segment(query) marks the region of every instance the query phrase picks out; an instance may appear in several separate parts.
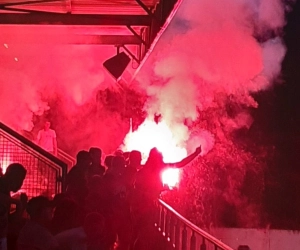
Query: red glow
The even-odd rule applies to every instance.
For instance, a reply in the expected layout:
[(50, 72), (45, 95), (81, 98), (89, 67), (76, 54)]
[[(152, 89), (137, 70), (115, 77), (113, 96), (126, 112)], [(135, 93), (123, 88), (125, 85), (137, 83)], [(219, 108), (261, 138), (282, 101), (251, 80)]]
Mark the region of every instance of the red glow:
[(149, 119), (146, 119), (143, 124), (140, 125), (137, 131), (131, 132), (127, 135), (124, 141), (124, 150), (129, 151), (135, 150), (139, 150), (142, 154), (143, 158), (143, 162), (145, 162), (151, 149), (155, 147), (163, 154), (164, 161), (170, 163), (179, 161), (186, 157), (187, 153), (186, 149), (180, 146), (181, 141), (178, 141), (178, 135), (174, 136), (174, 134), (169, 126), (163, 121), (159, 122), (158, 124), (153, 121)]
[(11, 160), (9, 154), (4, 154), (2, 157), (1, 162), (0, 160), (0, 164), (2, 171), (3, 175), (6, 171), (7, 167), (11, 164)]
[(178, 187), (180, 180), (180, 170), (175, 168), (168, 168), (162, 172), (161, 177), (163, 184), (168, 186), (171, 189)]
[[(175, 134), (165, 121), (161, 121), (157, 123), (147, 118), (139, 127), (135, 132), (130, 131), (127, 135), (124, 141), (124, 148), (126, 151), (139, 150), (142, 154), (143, 159), (143, 163), (146, 161), (150, 151), (154, 146), (163, 154), (164, 162), (168, 162), (170, 163), (179, 161), (186, 157), (187, 153), (186, 149), (180, 146), (182, 142), (179, 139), (183, 137), (179, 134), (179, 130), (176, 131), (176, 137)], [(161, 179), (163, 184), (167, 186), (171, 189), (178, 187), (180, 180), (180, 170), (175, 168), (168, 168), (161, 173)]]

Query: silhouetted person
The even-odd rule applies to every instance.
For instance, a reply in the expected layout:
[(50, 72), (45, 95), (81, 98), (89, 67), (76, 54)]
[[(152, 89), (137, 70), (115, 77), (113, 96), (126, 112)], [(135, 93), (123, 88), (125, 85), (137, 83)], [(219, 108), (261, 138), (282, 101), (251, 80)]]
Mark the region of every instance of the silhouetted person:
[(103, 175), (105, 171), (105, 167), (101, 165), (102, 149), (93, 147), (89, 149), (89, 152), (91, 157), (92, 163), (89, 168), (89, 180), (92, 176), (97, 175), (101, 176)]
[(50, 232), (48, 228), (52, 218), (52, 205), (48, 198), (42, 196), (38, 196), (31, 199), (28, 203), (26, 209), (29, 215), (30, 219), (22, 229), (19, 235), (18, 242), (18, 249), (21, 250), (37, 249), (42, 250), (54, 250), (58, 249), (59, 244), (55, 238)]
[(18, 206), (17, 210), (14, 212), (9, 214), (8, 219), (8, 225), (7, 242), (7, 246), (9, 250), (16, 250), (17, 248), (17, 241), (20, 231), (26, 223), (26, 219), (24, 215), (25, 210), (28, 200), (27, 194), (18, 192), (12, 195), (13, 200), (17, 200), (17, 204), (21, 204), (21, 206)]
[(106, 175), (108, 175), (115, 178), (119, 178), (124, 174), (125, 170), (126, 163), (124, 158), (122, 157), (124, 156), (114, 156), (112, 159), (111, 163), (111, 167), (107, 169)]
[(88, 188), (89, 190), (88, 195), (86, 201), (86, 211), (89, 212), (98, 212), (104, 214), (105, 212), (103, 207), (107, 204), (103, 204), (103, 196), (107, 194), (107, 190), (104, 189), (106, 188), (103, 183), (103, 177), (98, 175), (94, 175), (88, 184)]
[(119, 156), (124, 157), (123, 153), (124, 155), (124, 152), (120, 149), (119, 149), (115, 151), (114, 156)]
[(123, 152), (123, 156), (126, 162), (127, 165), (129, 161), (130, 152), (126, 151), (127, 152)]
[(94, 175), (89, 183), (89, 193), (86, 200), (86, 209), (85, 209), (87, 213), (99, 213), (104, 217), (105, 221), (105, 234), (104, 243), (107, 248), (105, 249), (110, 249), (114, 244), (116, 240), (116, 232), (115, 227), (113, 224), (114, 219), (113, 204), (113, 195), (111, 192), (110, 183), (110, 179), (107, 175), (102, 176)]
[[(127, 238), (125, 234), (122, 229), (124, 214), (126, 207), (124, 204), (126, 195), (126, 188), (123, 179), (122, 175), (125, 169), (125, 161), (123, 157), (119, 156), (112, 156), (109, 163), (110, 165), (107, 170), (100, 183), (96, 182), (94, 188), (97, 188), (97, 191), (93, 191), (94, 196), (90, 196), (86, 203), (91, 204), (89, 207), (94, 209), (94, 211), (101, 212), (105, 219), (107, 231), (108, 231), (107, 242), (112, 246), (116, 239), (117, 232), (119, 235), (119, 239), (122, 244), (127, 244)], [(93, 180), (97, 180), (98, 177), (94, 176)], [(98, 203), (100, 208), (96, 209)]]
[(65, 193), (59, 193), (55, 195), (52, 201), (54, 207), (56, 207), (61, 201), (65, 199), (69, 199), (70, 198), (69, 195), (68, 195)]
[(67, 187), (66, 192), (72, 198), (80, 205), (83, 205), (86, 197), (88, 193), (88, 189), (87, 182), (89, 168), (91, 164), (91, 158), (89, 152), (82, 150), (77, 154), (76, 159), (77, 160), (76, 165), (72, 168), (71, 169), (67, 175), (66, 179), (66, 183)]
[(97, 213), (93, 212), (95, 213), (90, 213), (86, 216), (83, 227), (87, 237), (87, 250), (109, 250), (109, 249), (105, 243), (106, 239), (105, 224), (105, 218), (99, 213)]
[(37, 138), (37, 142), (40, 147), (41, 147), (46, 151), (53, 154), (53, 155), (57, 155), (57, 146), (56, 133), (53, 129), (49, 129), (51, 125), (49, 121), (46, 121), (44, 125), (44, 128), (38, 132)]
[(126, 186), (129, 192), (134, 188), (134, 185), (136, 177), (137, 172), (141, 169), (141, 165), (142, 155), (140, 151), (134, 150), (129, 153), (129, 163), (125, 169), (123, 176)]
[(137, 171), (141, 169), (142, 167), (141, 160), (142, 162), (142, 155), (140, 151), (134, 150), (129, 153), (129, 166), (132, 167), (132, 168), (137, 170)]
[[(24, 209), (25, 204), (22, 205), (22, 201), (26, 200), (23, 203), (26, 203), (27, 200), (24, 194), (21, 195), (20, 200), (15, 199), (10, 197), (10, 192), (17, 192), (21, 187), (26, 176), (27, 171), (21, 164), (17, 163), (13, 163), (8, 166), (4, 175), (0, 179), (0, 239), (1, 249), (7, 249), (7, 234), (9, 217), (14, 217), (14, 219), (20, 218)], [(10, 214), (10, 208), (11, 204), (16, 204), (16, 210), (14, 214)]]
[[(136, 249), (143, 250), (148, 250), (154, 249), (157, 243), (155, 237), (152, 236), (155, 235), (154, 227), (155, 205), (156, 200), (159, 198), (160, 194), (163, 190), (163, 184), (161, 179), (161, 175), (162, 171), (168, 167), (181, 168), (189, 163), (197, 156), (201, 153), (201, 147), (198, 147), (193, 154), (189, 155), (181, 161), (176, 163), (164, 163), (163, 159), (163, 155), (155, 148), (151, 149), (148, 159), (143, 168), (137, 174), (135, 186), (134, 199), (133, 198), (132, 208), (135, 221), (134, 225), (135, 227), (135, 231), (138, 235), (139, 240), (137, 242)], [(151, 242), (151, 244), (144, 244), (147, 242)]]
[(124, 178), (124, 174), (126, 170), (125, 166), (126, 164), (124, 157), (120, 156), (115, 156), (112, 161), (112, 165), (110, 169), (109, 169), (107, 173), (107, 177), (109, 177), (110, 185), (107, 186), (110, 191), (112, 196), (113, 225), (115, 225), (115, 229), (118, 236), (118, 250), (128, 250), (132, 239), (132, 222), (130, 216), (130, 208), (127, 197), (128, 191), (127, 193), (126, 181)]
[(107, 169), (106, 171), (111, 167), (112, 163), (112, 161), (115, 156), (111, 155), (107, 155), (105, 158), (104, 163)]
[(80, 215), (79, 208), (78, 204), (72, 199), (70, 198), (64, 198), (60, 200), (55, 204), (55, 208), (53, 216), (51, 225), (52, 233), (55, 234), (61, 233), (63, 231), (78, 227), (80, 226)]
[(136, 180), (136, 186), (137, 190), (143, 192), (143, 194), (153, 200), (154, 199), (158, 198), (160, 194), (163, 189), (163, 184), (161, 180), (160, 176), (163, 170), (169, 167), (174, 168), (181, 168), (185, 166), (190, 163), (193, 159), (201, 153), (201, 146), (194, 150), (196, 151), (179, 162), (175, 163), (164, 163), (162, 153), (157, 150), (157, 148), (153, 148), (150, 152), (147, 161), (142, 169), (138, 172)]

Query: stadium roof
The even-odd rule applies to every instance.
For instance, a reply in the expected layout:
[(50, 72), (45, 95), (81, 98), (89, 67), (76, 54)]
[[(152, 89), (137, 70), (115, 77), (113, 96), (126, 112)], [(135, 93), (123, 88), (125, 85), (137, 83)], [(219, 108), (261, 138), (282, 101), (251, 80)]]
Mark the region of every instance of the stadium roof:
[[(24, 32), (31, 32), (30, 30), (39, 28), (47, 26), (53, 29), (53, 27), (62, 26), (72, 27), (73, 33), (65, 39), (61, 39), (60, 42), (74, 44), (92, 44), (122, 46), (126, 49), (126, 45), (139, 47), (132, 55), (140, 62), (143, 58), (160, 29), (172, 11), (177, 0), (22, 0), (0, 0), (0, 25), (10, 30), (17, 26), (25, 25)], [(55, 41), (55, 39), (47, 39), (50, 37), (44, 36), (38, 38), (39, 42), (43, 42), (43, 37), (45, 41)]]

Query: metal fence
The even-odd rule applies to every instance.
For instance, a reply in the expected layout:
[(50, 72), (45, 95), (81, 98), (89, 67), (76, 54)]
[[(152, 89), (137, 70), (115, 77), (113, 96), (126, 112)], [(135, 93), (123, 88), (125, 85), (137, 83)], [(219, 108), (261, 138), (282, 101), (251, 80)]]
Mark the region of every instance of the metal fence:
[(67, 165), (67, 171), (69, 171), (76, 163), (76, 159), (68, 154), (62, 150), (58, 148), (57, 157), (58, 158), (62, 161), (66, 163)]
[(41, 195), (44, 195), (48, 197), (52, 197), (56, 194), (62, 192), (64, 189), (64, 181), (67, 169), (67, 165), (66, 164), (47, 152), (43, 150), (27, 139), (14, 131), (0, 122), (0, 166), (3, 174), (10, 163), (21, 163), (27, 170), (27, 174), (20, 192), (25, 192), (30, 197)]
[(182, 216), (170, 206), (161, 200), (158, 200), (157, 204), (155, 225), (158, 230), (168, 243), (168, 249), (183, 250), (233, 250), (233, 249), (203, 230), (199, 228), (195, 225)]

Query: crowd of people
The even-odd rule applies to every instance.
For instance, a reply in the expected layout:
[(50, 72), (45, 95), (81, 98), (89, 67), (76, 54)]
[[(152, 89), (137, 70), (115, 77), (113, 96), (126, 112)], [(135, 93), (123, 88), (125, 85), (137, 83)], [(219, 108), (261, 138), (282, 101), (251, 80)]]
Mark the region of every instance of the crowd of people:
[(17, 197), (11, 197), (11, 192), (17, 192), (21, 187), (26, 175), (26, 168), (17, 162), (9, 165), (5, 173), (0, 179), (0, 249), (40, 250), (49, 249), (87, 249), (108, 250), (112, 249), (129, 250), (159, 249), (159, 245), (156, 241), (155, 236), (154, 220), (155, 202), (164, 188), (160, 178), (161, 171), (166, 167), (175, 167), (180, 168), (186, 165), (201, 153), (201, 147), (197, 148), (194, 153), (177, 163), (168, 164), (163, 162), (163, 156), (156, 148), (152, 149), (145, 164), (141, 164), (142, 157), (140, 151), (134, 151), (126, 153), (119, 151), (105, 157), (104, 164), (102, 164), (102, 152), (100, 148), (91, 147), (89, 151), (81, 150), (76, 157), (76, 164), (71, 168), (66, 177), (66, 190), (62, 193), (56, 194), (54, 198), (41, 196), (34, 197), (28, 200), (26, 195), (22, 194)]

